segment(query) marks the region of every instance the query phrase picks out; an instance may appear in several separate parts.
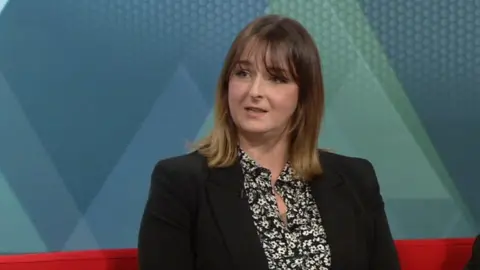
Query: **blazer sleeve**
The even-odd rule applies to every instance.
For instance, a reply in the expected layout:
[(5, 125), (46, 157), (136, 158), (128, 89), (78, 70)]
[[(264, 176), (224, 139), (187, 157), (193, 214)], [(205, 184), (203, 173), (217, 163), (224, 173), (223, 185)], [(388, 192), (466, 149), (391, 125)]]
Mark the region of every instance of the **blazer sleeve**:
[(362, 159), (365, 165), (365, 171), (364, 172), (367, 178), (369, 199), (368, 199), (373, 221), (372, 226), (373, 233), (372, 234), (370, 246), (370, 270), (383, 270), (387, 269), (392, 270), (400, 270), (400, 264), (395, 244), (391, 232), (384, 207), (384, 202), (381, 193), (376, 173), (372, 164), (367, 160)]
[(474, 245), (473, 243), (472, 253), (471, 257), (467, 264), (465, 268), (465, 270), (480, 270), (480, 235), (478, 235), (475, 240)]
[(139, 270), (188, 270), (193, 269), (194, 262), (191, 244), (191, 204), (195, 193), (192, 192), (192, 185), (187, 180), (185, 174), (179, 173), (179, 169), (173, 172), (171, 164), (166, 165), (160, 161), (155, 167), (152, 173), (149, 193), (140, 226), (138, 240), (138, 250)]

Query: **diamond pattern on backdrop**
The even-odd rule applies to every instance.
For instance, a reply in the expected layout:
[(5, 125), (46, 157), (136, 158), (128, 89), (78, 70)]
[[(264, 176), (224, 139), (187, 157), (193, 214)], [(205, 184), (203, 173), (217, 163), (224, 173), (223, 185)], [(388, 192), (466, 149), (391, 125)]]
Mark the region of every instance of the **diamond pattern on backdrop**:
[[(4, 217), (0, 223), (16, 227), (15, 235), (9, 230), (9, 237), (20, 237), (34, 235), (31, 241), (13, 243), (5, 241), (0, 241), (0, 252), (39, 251), (54, 249), (60, 249), (81, 216), (76, 206), (72, 196), (67, 189), (54, 164), (39, 139), (5, 79), (0, 72), (0, 170), (4, 176), (3, 180), (8, 182), (8, 189), (12, 193), (2, 198), (16, 198), (17, 202), (12, 201), (12, 206), (3, 208), (8, 213), (0, 212)], [(23, 220), (22, 216), (28, 216), (30, 224), (25, 224), (26, 220)], [(16, 209), (11, 207), (19, 207), (17, 215), (10, 215)], [(9, 223), (18, 221), (23, 223)], [(8, 190), (2, 190), (3, 194)], [(38, 241), (39, 236), (42, 241)]]
[[(449, 216), (461, 212), (462, 202), (457, 207), (452, 201), (459, 198), (454, 188), (447, 191), (447, 187), (454, 187), (453, 183), (442, 166), (432, 166), (438, 159), (434, 151), (427, 149), (431, 144), (401, 85), (388, 65), (387, 59), (371, 31), (362, 11), (354, 0), (336, 1), (312, 1), (295, 3), (285, 0), (271, 1), (271, 12), (289, 15), (302, 21), (314, 36), (319, 46), (327, 79), (327, 123), (336, 122), (337, 129), (325, 130), (319, 143), (352, 155), (361, 155), (370, 159), (377, 166), (377, 173), (382, 181), (383, 192), (386, 200), (410, 200), (416, 204), (406, 203), (401, 205), (406, 208), (391, 207), (387, 203), (387, 207), (390, 217), (403, 216), (405, 212), (410, 212), (414, 216), (423, 217), (423, 212), (419, 205), (432, 200), (450, 202), (451, 208), (444, 208), (442, 203), (430, 204), (430, 211), (447, 213), (445, 209), (450, 209)], [(414, 231), (402, 230), (403, 226), (392, 225), (395, 235), (400, 238), (430, 236), (432, 231), (429, 226), (420, 226)], [(424, 218), (443, 228), (443, 217), (430, 215)], [(396, 162), (384, 158), (385, 153), (396, 153)], [(471, 217), (467, 216), (458, 217), (464, 221)], [(335, 132), (342, 133), (339, 141)]]
[(425, 1), (405, 0), (400, 2), (385, 0), (372, 1), (360, 0), (360, 4), (365, 13), (367, 19), (383, 47), (386, 54), (414, 108), (435, 147), (435, 151), (455, 182), (451, 190), (457, 188), (462, 199), (469, 207), (479, 227), (480, 225), (480, 206), (478, 195), (480, 188), (480, 181), (476, 181), (478, 174), (475, 164), (479, 159), (477, 154), (480, 150), (480, 113), (480, 44), (480, 6), (477, 1), (429, 0)]
[[(473, 2), (444, 0), (416, 2), (412, 1), (322, 0), (305, 1), (267, 0), (212, 0), (190, 1), (172, 0), (58, 1), (0, 0), (0, 78), (0, 215), (13, 217), (0, 225), (0, 238), (9, 240), (0, 242), (0, 252), (36, 252), (62, 250), (133, 247), (153, 165), (158, 159), (185, 152), (189, 142), (205, 135), (212, 124), (211, 112), (216, 81), (225, 54), (236, 32), (253, 18), (264, 13), (281, 13), (297, 18), (307, 26), (318, 43), (323, 61), (327, 91), (327, 113), (320, 145), (345, 154), (367, 157), (375, 164), (381, 183), (394, 235), (399, 238), (468, 236), (473, 234), (480, 218), (478, 199), (473, 195), (480, 187), (474, 180), (474, 152), (480, 134), (479, 117), (478, 71), (480, 54), (479, 9)], [(445, 222), (445, 215), (453, 217)]]

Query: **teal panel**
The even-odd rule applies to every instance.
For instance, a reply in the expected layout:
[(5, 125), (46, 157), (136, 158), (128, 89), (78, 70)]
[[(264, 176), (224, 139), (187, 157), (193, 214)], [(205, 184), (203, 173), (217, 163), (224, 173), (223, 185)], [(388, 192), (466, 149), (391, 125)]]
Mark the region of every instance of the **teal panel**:
[(0, 0), (0, 15), (2, 11), (7, 4), (9, 0)]
[[(91, 204), (84, 216), (87, 224), (91, 229), (99, 245), (104, 248), (114, 248), (120, 246), (127, 246), (131, 243), (135, 243), (137, 239), (137, 231), (142, 212), (137, 210), (143, 208), (150, 180), (150, 173), (156, 162), (160, 159), (188, 151), (188, 143), (194, 140), (193, 134), (198, 130), (208, 110), (200, 91), (192, 80), (188, 71), (181, 65), (176, 68), (175, 74), (168, 83), (164, 92), (154, 101), (154, 105), (149, 114), (143, 122), (116, 165), (108, 176), (104, 184)], [(125, 220), (125, 213), (129, 213), (129, 218)]]
[(87, 223), (83, 217), (77, 224), (75, 228), (70, 236), (66, 241), (64, 247), (63, 245), (62, 251), (84, 250), (93, 249), (99, 249), (100, 247), (95, 237), (92, 233), (92, 231)]
[[(60, 250), (81, 216), (71, 195), (68, 191), (54, 164), (24, 112), (16, 97), (2, 73), (0, 74), (0, 168), (7, 177), (8, 184), (26, 213), (35, 226), (49, 250)], [(62, 225), (57, 227), (58, 223)]]
[(214, 114), (214, 109), (211, 109), (209, 113), (203, 123), (196, 136), (195, 141), (197, 141), (204, 137), (208, 135), (209, 131), (213, 128), (214, 124), (214, 118), (213, 120)]
[(2, 172), (0, 170), (0, 216), (2, 217), (0, 221), (0, 253), (37, 252), (45, 252), (47, 249), (38, 232), (19, 202), (9, 186)]

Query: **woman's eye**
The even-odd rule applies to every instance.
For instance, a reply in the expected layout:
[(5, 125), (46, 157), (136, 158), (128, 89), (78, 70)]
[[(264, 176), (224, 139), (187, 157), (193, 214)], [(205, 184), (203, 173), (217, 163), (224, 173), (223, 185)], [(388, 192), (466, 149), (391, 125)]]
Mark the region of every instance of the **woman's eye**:
[(244, 70), (241, 70), (237, 71), (235, 73), (234, 72), (235, 76), (242, 78), (247, 77), (249, 75), (248, 71)]
[(276, 76), (273, 76), (270, 78), (272, 82), (280, 84), (288, 83), (288, 79)]

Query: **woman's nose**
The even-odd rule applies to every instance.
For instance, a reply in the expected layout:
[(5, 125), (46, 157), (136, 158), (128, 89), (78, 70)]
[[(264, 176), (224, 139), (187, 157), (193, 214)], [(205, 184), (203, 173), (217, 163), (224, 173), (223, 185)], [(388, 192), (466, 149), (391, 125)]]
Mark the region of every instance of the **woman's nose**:
[(249, 92), (252, 97), (262, 97), (264, 94), (265, 87), (264, 80), (260, 77), (262, 76), (257, 76), (252, 82), (250, 86)]

